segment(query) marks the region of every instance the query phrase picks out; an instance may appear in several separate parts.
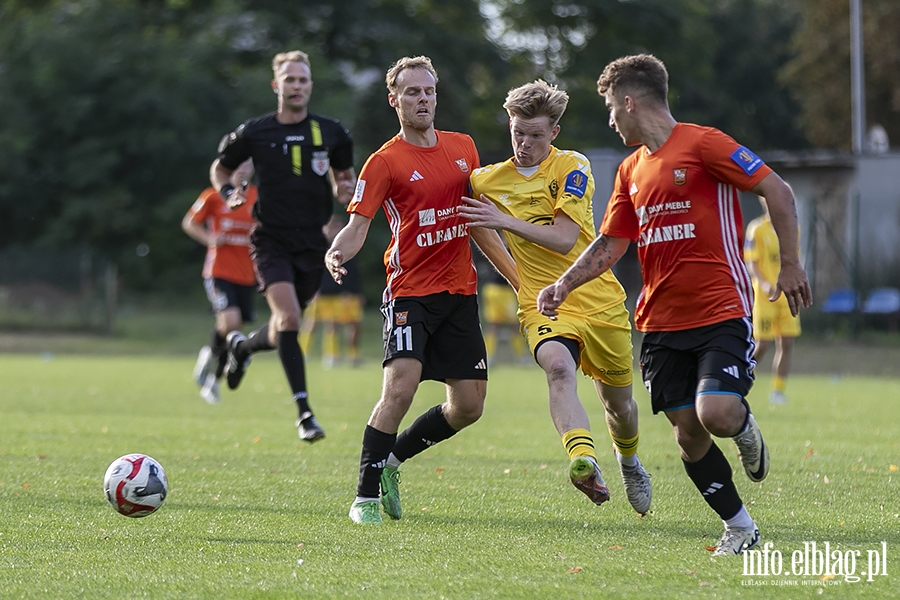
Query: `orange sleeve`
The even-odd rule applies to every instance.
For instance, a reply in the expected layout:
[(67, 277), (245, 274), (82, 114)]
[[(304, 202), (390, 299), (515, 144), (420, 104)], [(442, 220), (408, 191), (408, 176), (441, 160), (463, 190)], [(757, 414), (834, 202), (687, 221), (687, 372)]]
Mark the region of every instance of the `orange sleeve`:
[(210, 200), (213, 195), (217, 195), (217, 192), (211, 187), (204, 189), (190, 209), (191, 221), (196, 224), (202, 224), (209, 218), (212, 208), (212, 204)]
[[(630, 178), (626, 173), (631, 173), (624, 161), (617, 171), (614, 187), (603, 218), (599, 231), (604, 236), (629, 239), (633, 242), (637, 241), (639, 234), (639, 225), (628, 187)], [(632, 163), (626, 159), (629, 165)]]
[(390, 169), (384, 159), (379, 154), (372, 154), (365, 163), (358, 178), (356, 190), (347, 208), (347, 213), (358, 213), (370, 219), (374, 217), (381, 207), (384, 200), (388, 196), (391, 184), (391, 174)]
[(712, 175), (721, 181), (729, 183), (741, 190), (746, 191), (752, 189), (773, 171), (758, 156), (746, 147), (741, 145), (728, 135), (716, 129), (708, 128), (704, 133), (701, 144), (701, 150), (702, 158), (707, 169)]

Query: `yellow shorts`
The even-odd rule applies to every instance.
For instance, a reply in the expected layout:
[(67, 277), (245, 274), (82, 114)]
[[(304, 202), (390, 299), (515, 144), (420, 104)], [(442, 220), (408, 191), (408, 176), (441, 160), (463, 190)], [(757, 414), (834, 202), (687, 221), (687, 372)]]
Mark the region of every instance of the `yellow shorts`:
[(579, 343), (580, 353), (580, 368), (585, 375), (613, 387), (624, 387), (633, 383), (633, 367), (631, 326), (628, 313), (624, 305), (616, 305), (600, 313), (588, 316), (560, 313), (555, 321), (539, 313), (530, 312), (523, 318), (522, 327), (532, 355), (540, 341), (554, 337), (563, 337), (573, 339)]
[(768, 298), (758, 293), (755, 300), (753, 308), (753, 333), (756, 340), (774, 340), (779, 337), (797, 337), (801, 334), (800, 318), (792, 316), (786, 299), (783, 295), (775, 302), (769, 302)]
[(482, 307), (485, 322), (490, 323), (516, 325), (518, 321), (517, 315), (518, 303), (516, 294), (512, 287), (506, 284), (485, 283), (479, 296)]
[(361, 322), (363, 314), (363, 305), (362, 296), (350, 294), (330, 295), (320, 295), (316, 299), (313, 305), (315, 318), (318, 321), (331, 321), (340, 324), (345, 324)]

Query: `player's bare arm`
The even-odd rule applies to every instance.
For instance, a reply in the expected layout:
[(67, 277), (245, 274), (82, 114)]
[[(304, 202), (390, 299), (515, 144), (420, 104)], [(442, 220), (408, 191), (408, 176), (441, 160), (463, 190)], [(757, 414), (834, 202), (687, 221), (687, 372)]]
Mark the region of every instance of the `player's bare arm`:
[(576, 243), (581, 227), (563, 212), (557, 211), (551, 224), (547, 225), (536, 225), (501, 212), (493, 202), (482, 194), (479, 199), (462, 197), (464, 203), (459, 210), (460, 214), (468, 219), (471, 226), (483, 227), (508, 231), (522, 238), (564, 255), (569, 253)]
[(569, 293), (581, 285), (599, 276), (613, 266), (624, 254), (631, 241), (625, 238), (613, 238), (601, 234), (585, 250), (572, 265), (556, 282), (545, 288), (540, 292), (537, 299), (538, 309), (542, 314), (552, 318), (556, 317), (558, 313), (557, 309), (564, 301)]
[(498, 232), (494, 230), (480, 227), (470, 227), (469, 232), (479, 249), (494, 267), (517, 292), (520, 284), (514, 261), (505, 246)]
[(352, 213), (347, 224), (336, 236), (325, 257), (325, 264), (330, 274), (337, 283), (342, 284), (342, 278), (347, 274), (347, 270), (342, 265), (356, 256), (365, 241), (372, 219), (356, 213)]
[(779, 241), (781, 268), (774, 294), (770, 299), (775, 300), (784, 292), (792, 315), (796, 316), (801, 306), (807, 309), (812, 303), (812, 295), (807, 276), (799, 260), (798, 220), (793, 195), (790, 187), (774, 172), (766, 176), (752, 191), (765, 198), (772, 224)]
[(347, 206), (353, 197), (356, 185), (356, 176), (353, 167), (341, 170), (331, 169), (331, 178), (333, 185), (333, 193), (339, 204), (343, 206)]
[(213, 187), (222, 194), (223, 187), (227, 193), (223, 195), (223, 198), (230, 209), (234, 210), (243, 205), (246, 201), (246, 185), (242, 185), (235, 187), (232, 183), (232, 176), (235, 171), (225, 168), (217, 158), (212, 164), (210, 170), (210, 181)]

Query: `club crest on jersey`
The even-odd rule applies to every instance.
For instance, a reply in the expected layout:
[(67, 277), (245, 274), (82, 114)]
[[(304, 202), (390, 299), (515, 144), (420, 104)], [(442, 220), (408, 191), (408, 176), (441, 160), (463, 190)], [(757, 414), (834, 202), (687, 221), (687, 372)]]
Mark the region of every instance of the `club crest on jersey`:
[(549, 184), (548, 189), (552, 197), (556, 200), (559, 189), (559, 186), (557, 180), (553, 179)]
[(329, 157), (327, 151), (312, 151), (312, 162), (311, 167), (314, 173), (320, 176), (324, 176), (328, 172), (330, 165)]
[(459, 169), (464, 173), (468, 173), (469, 171), (469, 167), (465, 158), (460, 158), (455, 160), (456, 163)]
[(673, 168), (674, 184), (680, 187), (686, 183), (687, 168)]
[(403, 326), (407, 324), (408, 318), (408, 311), (403, 311), (405, 312), (400, 312), (394, 313), (395, 319), (395, 325), (399, 326)]

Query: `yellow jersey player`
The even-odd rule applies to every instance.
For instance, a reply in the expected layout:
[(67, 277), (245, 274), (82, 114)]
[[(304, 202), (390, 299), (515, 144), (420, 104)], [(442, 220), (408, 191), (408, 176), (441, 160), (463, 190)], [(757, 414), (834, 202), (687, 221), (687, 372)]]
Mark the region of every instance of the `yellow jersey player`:
[(753, 283), (754, 299), (752, 314), (754, 337), (757, 343), (754, 358), (758, 363), (774, 342), (775, 348), (772, 367), (773, 379), (770, 400), (771, 404), (785, 404), (787, 399), (784, 393), (789, 372), (794, 340), (801, 333), (800, 318), (792, 315), (785, 296), (781, 295), (774, 302), (769, 299), (774, 295), (781, 264), (778, 238), (770, 219), (765, 198), (759, 197), (765, 214), (748, 224), (744, 247), (744, 258)]
[(571, 482), (598, 505), (610, 498), (598, 465), (588, 415), (577, 394), (577, 368), (593, 380), (602, 403), (629, 503), (640, 514), (650, 509), (651, 491), (649, 477), (638, 459), (638, 410), (632, 395), (632, 352), (630, 319), (624, 304), (625, 292), (611, 271), (578, 289), (554, 319), (537, 312), (537, 293), (560, 276), (595, 238), (591, 201), (594, 187), (589, 161), (580, 153), (556, 149), (551, 143), (560, 131), (559, 121), (568, 103), (567, 93), (541, 80), (512, 89), (505, 101), (514, 156), (506, 161), (475, 170), (470, 179), (473, 198), (463, 198), (466, 203), (459, 211), (475, 226), (503, 230), (516, 266), (520, 285), (518, 291), (518, 317), (534, 357), (547, 374), (550, 415), (571, 461), (569, 471)]

